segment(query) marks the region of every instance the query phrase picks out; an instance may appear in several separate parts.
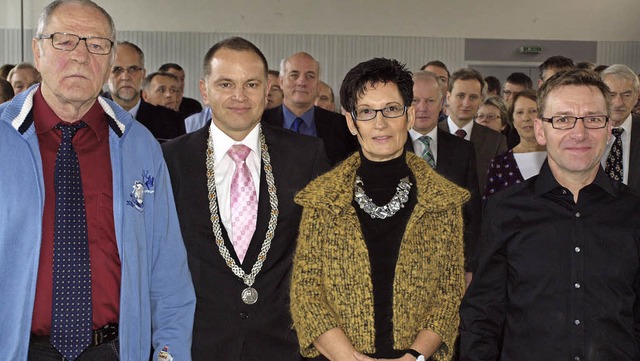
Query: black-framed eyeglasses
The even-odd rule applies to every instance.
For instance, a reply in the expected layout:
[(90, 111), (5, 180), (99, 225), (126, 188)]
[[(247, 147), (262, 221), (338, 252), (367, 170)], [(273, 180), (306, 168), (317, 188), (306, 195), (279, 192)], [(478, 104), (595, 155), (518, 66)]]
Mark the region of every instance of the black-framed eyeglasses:
[(604, 128), (609, 120), (609, 117), (605, 115), (590, 115), (581, 117), (571, 116), (555, 116), (548, 118), (541, 118), (541, 120), (551, 123), (551, 124), (554, 129), (565, 130), (573, 129), (575, 127), (578, 120), (581, 119), (585, 128), (590, 129), (599, 129)]
[(378, 111), (382, 113), (383, 117), (388, 118), (396, 118), (400, 117), (406, 113), (407, 106), (391, 105), (380, 109), (365, 108), (357, 109), (351, 112), (353, 119), (360, 121), (368, 121), (374, 119), (377, 115)]
[(41, 34), (35, 37), (38, 39), (51, 39), (53, 48), (64, 51), (73, 51), (78, 45), (81, 40), (84, 40), (87, 49), (90, 53), (100, 55), (106, 55), (111, 52), (114, 42), (108, 38), (98, 37), (83, 37), (73, 34), (61, 32), (57, 32), (47, 35)]
[(142, 71), (143, 69), (142, 67), (133, 65), (135, 66), (130, 66), (126, 68), (124, 68), (119, 66), (115, 66), (112, 68), (112, 72), (114, 75), (118, 76), (126, 72), (130, 74), (136, 74)]

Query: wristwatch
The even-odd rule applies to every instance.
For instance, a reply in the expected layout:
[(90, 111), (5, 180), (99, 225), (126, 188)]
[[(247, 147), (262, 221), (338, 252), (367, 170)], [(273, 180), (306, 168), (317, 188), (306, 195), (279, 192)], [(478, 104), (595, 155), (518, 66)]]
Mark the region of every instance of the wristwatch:
[(414, 349), (408, 349), (407, 348), (406, 353), (410, 354), (415, 357), (416, 357), (416, 361), (426, 361), (426, 358), (416, 350)]

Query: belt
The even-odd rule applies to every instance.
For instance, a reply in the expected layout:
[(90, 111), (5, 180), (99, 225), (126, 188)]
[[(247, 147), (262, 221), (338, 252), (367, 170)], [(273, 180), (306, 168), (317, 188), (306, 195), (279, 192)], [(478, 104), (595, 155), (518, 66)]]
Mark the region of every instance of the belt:
[[(110, 342), (114, 340), (118, 337), (118, 324), (108, 324), (103, 327), (99, 329), (92, 331), (92, 341), (89, 347), (95, 347), (100, 345), (106, 343)], [(37, 343), (50, 343), (50, 336), (48, 335), (41, 336), (32, 334), (31, 337), (31, 341)]]

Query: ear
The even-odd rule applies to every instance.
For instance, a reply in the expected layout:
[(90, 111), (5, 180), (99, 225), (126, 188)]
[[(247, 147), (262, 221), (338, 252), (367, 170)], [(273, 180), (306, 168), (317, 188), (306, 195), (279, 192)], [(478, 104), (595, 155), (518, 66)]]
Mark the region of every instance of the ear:
[(40, 49), (38, 43), (39, 39), (33, 38), (32, 41), (32, 51), (34, 55), (34, 65), (39, 71), (40, 67), (39, 65), (40, 63), (41, 54)]
[(145, 90), (142, 90), (141, 95), (143, 100), (148, 103), (148, 98), (147, 94)]
[(199, 82), (199, 89), (203, 102), (205, 105), (209, 105), (206, 81), (203, 79), (202, 78)]
[(534, 133), (537, 143), (541, 145), (541, 146), (545, 146), (546, 144), (546, 138), (544, 132), (543, 123), (541, 119), (539, 118), (535, 118), (534, 121)]
[(446, 102), (447, 104), (450, 103), (451, 92), (447, 91), (446, 94)]
[(355, 124), (354, 123), (355, 121), (350, 113), (343, 109), (342, 108), (342, 112), (346, 119), (346, 122), (350, 132), (352, 135), (357, 136), (358, 134), (358, 130)]
[(414, 122), (415, 124), (415, 109), (413, 105), (412, 105), (410, 106), (409, 106), (406, 112), (407, 114), (407, 131), (408, 131), (413, 128)]

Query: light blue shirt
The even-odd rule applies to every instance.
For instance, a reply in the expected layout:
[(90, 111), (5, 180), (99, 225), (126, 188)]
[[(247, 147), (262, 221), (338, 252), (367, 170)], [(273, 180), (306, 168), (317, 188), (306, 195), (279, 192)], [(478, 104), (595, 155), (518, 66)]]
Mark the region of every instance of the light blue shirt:
[(207, 105), (201, 112), (191, 115), (185, 119), (185, 127), (187, 133), (193, 132), (203, 127), (212, 116), (211, 108)]
[[(302, 115), (303, 122), (298, 129), (298, 133), (312, 136), (317, 137), (317, 132), (314, 119), (315, 106), (314, 106)], [(292, 112), (282, 103), (284, 120), (283, 124), (283, 128), (292, 129), (292, 126), (297, 116)]]

